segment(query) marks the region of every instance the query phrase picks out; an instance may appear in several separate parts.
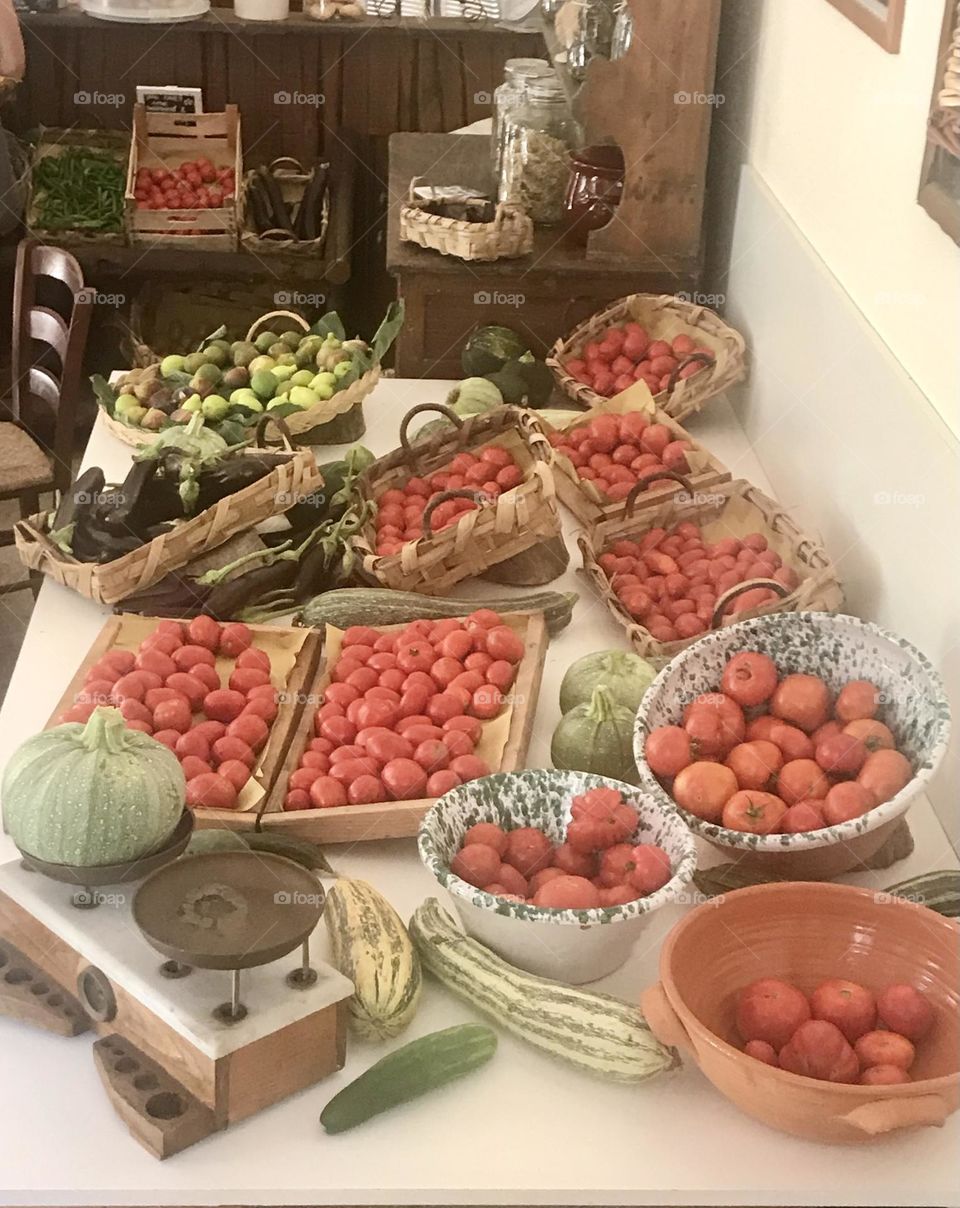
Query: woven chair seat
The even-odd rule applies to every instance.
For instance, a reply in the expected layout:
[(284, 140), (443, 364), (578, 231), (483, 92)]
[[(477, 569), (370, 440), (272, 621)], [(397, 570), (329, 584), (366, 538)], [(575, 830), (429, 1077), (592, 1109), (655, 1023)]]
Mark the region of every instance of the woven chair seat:
[(52, 484), (52, 471), (49, 459), (39, 445), (25, 432), (13, 422), (0, 422), (0, 494), (4, 494)]

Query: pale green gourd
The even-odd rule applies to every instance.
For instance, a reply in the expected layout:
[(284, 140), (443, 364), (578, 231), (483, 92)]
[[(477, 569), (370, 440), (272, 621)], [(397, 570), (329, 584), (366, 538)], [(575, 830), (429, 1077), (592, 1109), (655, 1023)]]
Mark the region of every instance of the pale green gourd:
[(573, 662), (565, 673), (560, 690), (560, 711), (565, 714), (576, 706), (589, 702), (596, 687), (603, 686), (615, 701), (636, 713), (644, 694), (657, 675), (652, 665), (635, 653), (616, 650), (608, 650), (585, 655)]
[(618, 703), (604, 687), (595, 687), (588, 703), (577, 705), (562, 717), (553, 734), (551, 746), (551, 758), (555, 768), (582, 771), (635, 784), (637, 775), (632, 746), (634, 715), (632, 710)]
[(20, 850), (43, 861), (83, 867), (120, 863), (138, 857), (162, 844), (175, 828), (185, 803), (185, 780), (177, 758), (165, 745), (137, 730), (127, 729), (118, 709), (97, 707), (86, 723), (66, 723), (31, 737), (14, 752), (6, 767), (1, 786), (5, 827)]

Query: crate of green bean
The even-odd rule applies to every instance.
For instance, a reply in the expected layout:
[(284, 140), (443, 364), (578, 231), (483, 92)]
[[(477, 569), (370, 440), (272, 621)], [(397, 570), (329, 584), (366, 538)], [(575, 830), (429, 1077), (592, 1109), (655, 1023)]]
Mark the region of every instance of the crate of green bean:
[(30, 197), (26, 222), (28, 229), (42, 239), (65, 246), (81, 243), (125, 243), (124, 216), (124, 195), (129, 136), (126, 132), (49, 128), (41, 128), (32, 138), (34, 147), (30, 176)]

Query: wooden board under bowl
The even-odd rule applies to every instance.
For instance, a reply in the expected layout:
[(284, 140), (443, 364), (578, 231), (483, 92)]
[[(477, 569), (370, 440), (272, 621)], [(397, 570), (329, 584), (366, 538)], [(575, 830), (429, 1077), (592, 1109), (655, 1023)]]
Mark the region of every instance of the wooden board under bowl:
[[(302, 711), (282, 765), (274, 780), (261, 821), (262, 828), (296, 836), (322, 844), (355, 842), (416, 836), (420, 821), (437, 798), (355, 805), (322, 809), (282, 811), (288, 778), (296, 768), (313, 734), (314, 707), (307, 705)], [(543, 613), (506, 614), (502, 621), (522, 635), (525, 648), (511, 692), (518, 700), (511, 706), (507, 736), (499, 764), (491, 770), (498, 773), (524, 768), (531, 734), (548, 640)], [(330, 660), (324, 657), (308, 696), (319, 700), (330, 681)], [(401, 631), (406, 625), (375, 626), (381, 632)], [(198, 824), (203, 825), (205, 818), (198, 816)]]
[[(277, 716), (271, 726), (269, 736), (251, 780), (259, 786), (261, 797), (268, 795), (281, 768), (304, 707), (305, 689), (316, 673), (321, 647), (321, 636), (313, 630), (271, 625), (249, 625), (256, 647), (258, 636), (268, 636), (272, 641), (283, 640), (285, 636), (301, 641), (292, 666), (282, 684), (276, 685), (280, 694)], [(110, 650), (116, 648), (135, 649), (144, 634), (151, 632), (163, 618), (148, 618), (133, 614), (117, 614), (108, 618), (78, 667), (45, 725), (45, 729), (57, 724), (57, 718), (71, 706), (82, 687), (89, 669)], [(255, 826), (259, 801), (253, 801), (245, 809), (231, 810), (207, 808), (194, 810), (197, 826), (217, 825), (243, 829)]]

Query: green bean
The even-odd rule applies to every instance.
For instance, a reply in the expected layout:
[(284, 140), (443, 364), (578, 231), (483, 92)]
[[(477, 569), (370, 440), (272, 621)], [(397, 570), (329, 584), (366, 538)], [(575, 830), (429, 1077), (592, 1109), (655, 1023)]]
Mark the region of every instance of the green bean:
[(125, 169), (110, 153), (79, 147), (68, 147), (58, 156), (48, 155), (41, 158), (34, 168), (34, 183), (36, 190), (37, 225), (42, 229), (55, 230), (79, 229), (109, 231), (122, 230), (124, 208)]

